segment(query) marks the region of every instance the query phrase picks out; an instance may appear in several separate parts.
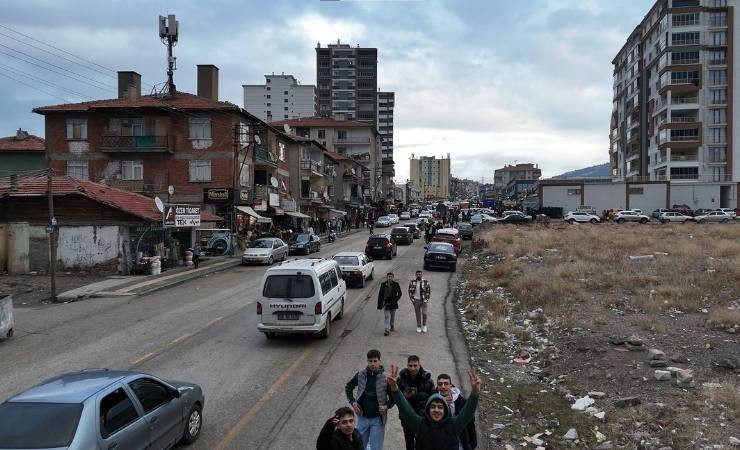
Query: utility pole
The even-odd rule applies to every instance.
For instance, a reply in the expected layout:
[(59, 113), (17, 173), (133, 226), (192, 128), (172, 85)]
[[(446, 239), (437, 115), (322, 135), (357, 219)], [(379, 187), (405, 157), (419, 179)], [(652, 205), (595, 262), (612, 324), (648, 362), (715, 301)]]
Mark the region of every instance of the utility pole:
[(56, 220), (54, 216), (53, 190), (52, 186), (53, 178), (53, 172), (50, 167), (47, 171), (48, 211), (49, 209), (49, 225), (47, 229), (49, 236), (49, 266), (50, 280), (51, 302), (57, 302), (56, 279)]

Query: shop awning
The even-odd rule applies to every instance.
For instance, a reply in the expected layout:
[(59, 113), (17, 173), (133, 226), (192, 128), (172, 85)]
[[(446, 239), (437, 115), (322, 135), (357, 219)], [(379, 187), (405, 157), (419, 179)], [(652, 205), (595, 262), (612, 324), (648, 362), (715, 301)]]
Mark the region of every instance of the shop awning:
[(336, 215), (341, 216), (345, 216), (347, 213), (344, 211), (339, 210), (335, 209), (330, 209), (330, 213)]
[(307, 215), (299, 212), (290, 211), (286, 211), (285, 214), (293, 217), (300, 218), (304, 218), (308, 219), (311, 217)]
[(270, 218), (261, 216), (250, 207), (248, 206), (236, 206), (237, 210), (243, 213), (255, 218), (259, 222), (268, 223), (266, 222), (270, 222), (273, 220)]

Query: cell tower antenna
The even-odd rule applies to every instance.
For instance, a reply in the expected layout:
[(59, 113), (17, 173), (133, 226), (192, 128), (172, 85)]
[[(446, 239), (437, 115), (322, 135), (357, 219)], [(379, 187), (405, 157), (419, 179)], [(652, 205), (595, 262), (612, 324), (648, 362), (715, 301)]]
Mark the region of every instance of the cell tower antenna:
[(163, 16), (159, 15), (159, 36), (163, 44), (167, 46), (167, 60), (168, 64), (166, 90), (167, 90), (166, 94), (171, 97), (175, 95), (176, 89), (173, 78), (173, 71), (176, 70), (176, 57), (173, 56), (173, 47), (177, 44), (179, 28), (179, 23), (174, 15)]

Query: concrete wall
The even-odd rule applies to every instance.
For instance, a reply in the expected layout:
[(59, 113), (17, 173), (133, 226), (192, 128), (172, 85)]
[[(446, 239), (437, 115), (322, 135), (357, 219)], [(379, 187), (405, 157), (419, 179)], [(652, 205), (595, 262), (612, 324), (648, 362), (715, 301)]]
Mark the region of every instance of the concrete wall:
[(651, 212), (656, 209), (661, 209), (666, 208), (667, 189), (666, 184), (662, 183), (660, 184), (630, 184), (629, 187), (633, 189), (636, 188), (641, 188), (643, 192), (642, 194), (629, 194), (629, 209), (641, 209), (644, 213)]
[(563, 208), (563, 214), (565, 214), (569, 211), (576, 210), (581, 204), (581, 195), (568, 195), (568, 189), (580, 189), (580, 185), (567, 186), (565, 185), (560, 185), (558, 186), (543, 186), (542, 193), (543, 197), (542, 204), (545, 207), (559, 207)]
[(585, 185), (584, 200), (584, 205), (592, 206), (596, 212), (600, 213), (605, 210), (613, 208), (625, 208), (626, 203), (625, 184), (617, 183), (619, 184), (605, 184)]
[(7, 236), (6, 257), (7, 271), (10, 273), (24, 273), (29, 271), (29, 240), (30, 236), (28, 223), (9, 223), (7, 226)]
[(0, 272), (3, 272), (7, 270), (7, 224), (0, 223)]
[(720, 185), (704, 184), (692, 184), (674, 184), (671, 186), (670, 205), (679, 204), (684, 204), (694, 209), (702, 208), (703, 209), (720, 207)]
[(57, 249), (57, 256), (63, 268), (88, 268), (103, 264), (106, 265), (110, 264), (117, 266), (121, 248), (119, 226), (83, 226), (79, 227), (60, 227)]

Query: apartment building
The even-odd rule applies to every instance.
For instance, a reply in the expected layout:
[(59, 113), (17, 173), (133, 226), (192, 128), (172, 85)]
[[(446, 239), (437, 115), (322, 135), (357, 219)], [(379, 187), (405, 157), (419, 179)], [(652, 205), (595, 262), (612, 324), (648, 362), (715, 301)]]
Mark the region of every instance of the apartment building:
[(448, 200), (451, 175), (450, 168), (450, 157), (437, 159), (435, 156), (421, 156), (417, 158), (412, 154), (410, 161), (410, 180), (420, 192), (420, 198), (425, 201), (430, 200)]
[(377, 106), (378, 114), (377, 127), (382, 139), (382, 160), (393, 160), (393, 116), (395, 92), (377, 92)]
[(244, 109), (264, 121), (269, 121), (302, 117), (311, 117), (315, 115), (316, 97), (315, 85), (301, 85), (294, 75), (274, 74), (265, 76), (265, 84), (243, 85), (244, 103)]
[(740, 182), (740, 147), (733, 138), (733, 131), (740, 123), (733, 113), (735, 94), (733, 87), (734, 71), (733, 62), (737, 51), (733, 41), (738, 24), (733, 18), (737, 0), (657, 0), (612, 61), (614, 68), (614, 82), (613, 109), (610, 126), (610, 169), (611, 177), (658, 181), (662, 180), (729, 183), (720, 189), (721, 204), (729, 204), (737, 190), (729, 182)]
[(338, 41), (323, 48), (319, 42), (316, 48), (317, 87), (316, 108), (316, 115), (329, 118), (340, 118), (360, 121), (377, 126), (377, 48), (371, 48), (351, 47)]
[(524, 164), (507, 165), (494, 171), (494, 188), (499, 191), (505, 190), (511, 181), (518, 180), (537, 180), (541, 177), (542, 173), (536, 164), (530, 163), (522, 163)]

